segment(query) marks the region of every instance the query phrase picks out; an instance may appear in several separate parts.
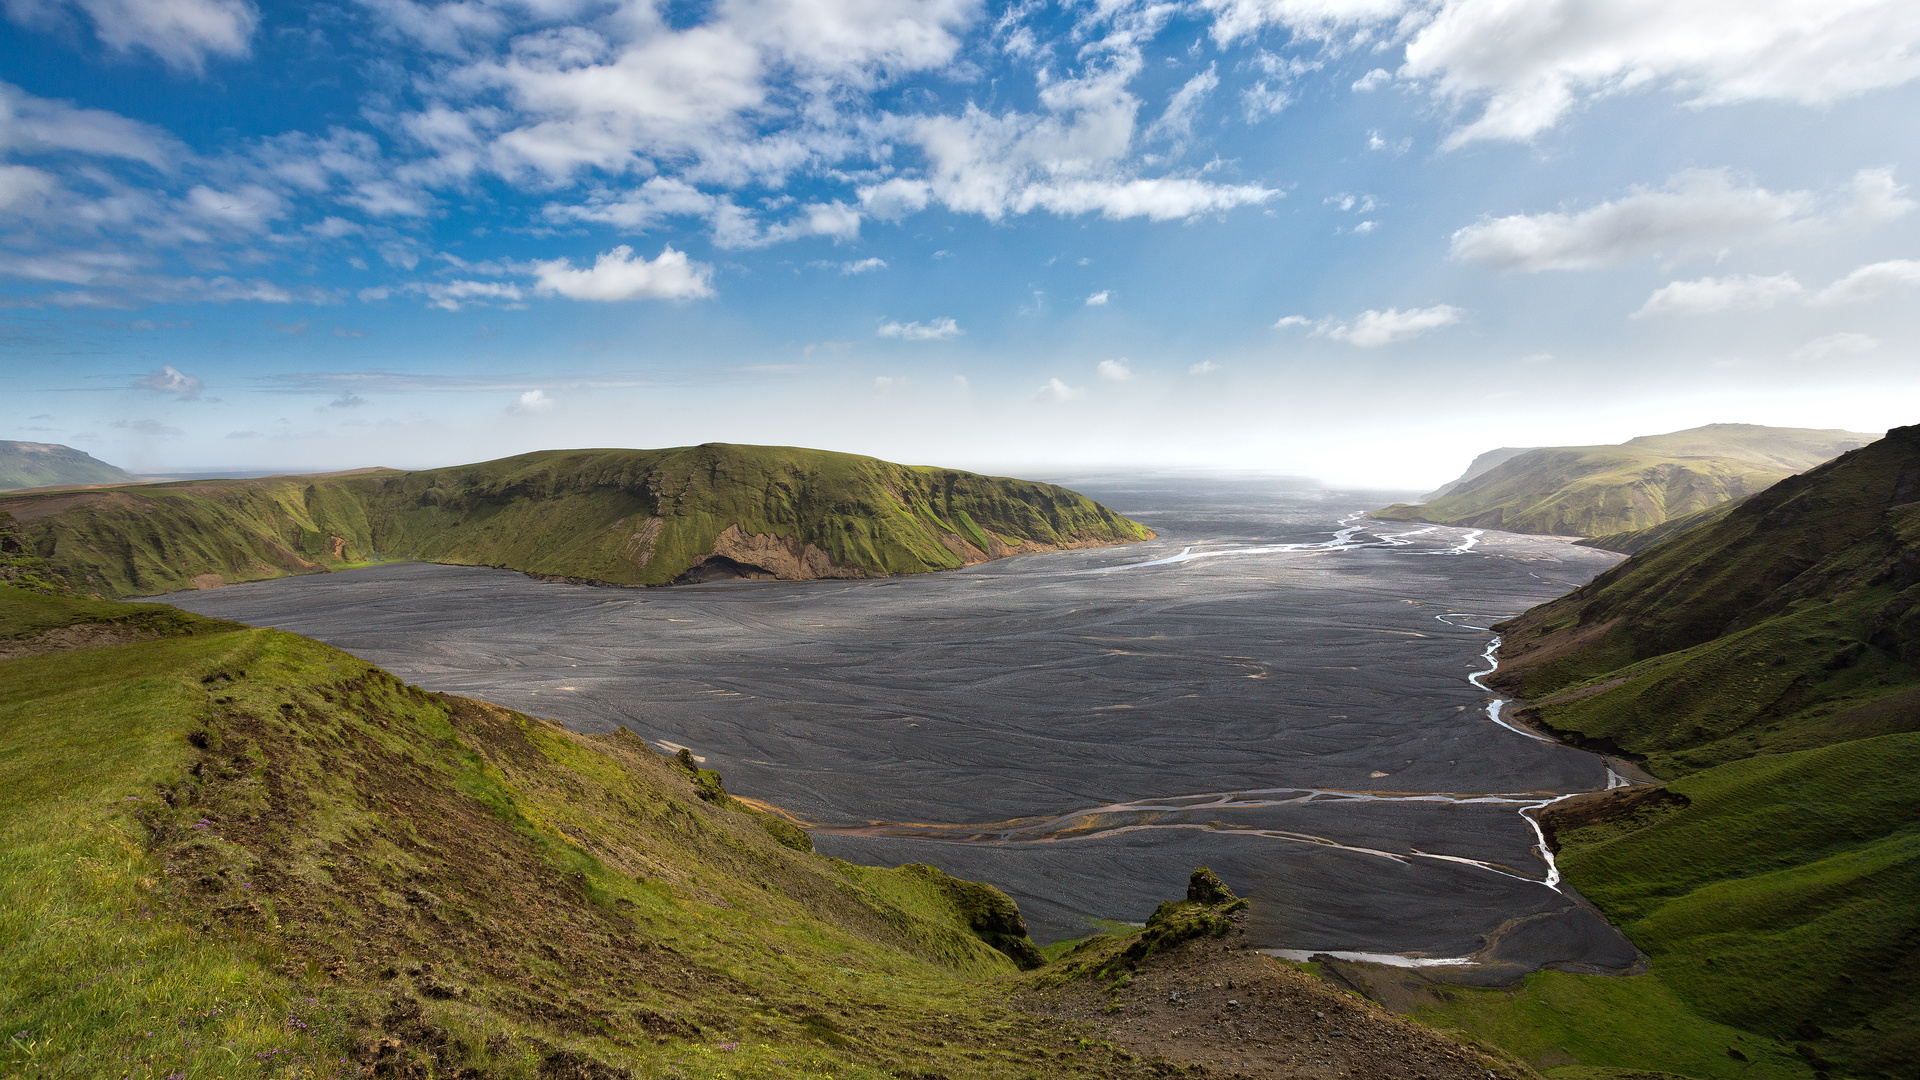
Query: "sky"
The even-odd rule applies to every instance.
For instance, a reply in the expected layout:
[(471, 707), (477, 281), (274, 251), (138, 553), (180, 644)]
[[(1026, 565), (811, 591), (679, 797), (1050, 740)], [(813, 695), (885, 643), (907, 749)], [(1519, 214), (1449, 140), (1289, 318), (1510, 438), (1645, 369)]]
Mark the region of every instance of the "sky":
[(1034, 475), (1103, 468), (1226, 469), (1383, 488), (1433, 487), (1494, 446), (1602, 443), (1718, 421), (1875, 431), (1920, 420), (1920, 6), (1909, 0), (760, 0), (363, 0), (278, 4), (239, 0), (0, 0), (0, 438), (66, 443), (141, 474), (436, 466), (554, 447), (686, 445), (712, 441), (815, 446), (919, 463)]

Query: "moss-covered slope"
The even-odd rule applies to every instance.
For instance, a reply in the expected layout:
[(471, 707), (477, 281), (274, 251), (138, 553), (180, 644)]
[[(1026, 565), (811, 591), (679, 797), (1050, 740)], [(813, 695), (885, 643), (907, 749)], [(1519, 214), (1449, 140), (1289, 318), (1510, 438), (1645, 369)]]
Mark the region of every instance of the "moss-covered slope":
[(1443, 488), (1436, 498), (1419, 505), (1397, 504), (1374, 513), (1376, 517), (1535, 533), (1594, 537), (1642, 530), (1755, 493), (1784, 478), (1873, 440), (1873, 434), (1723, 424), (1634, 439), (1620, 445), (1542, 448), (1526, 451)]
[[(1015, 1075), (1041, 1049), (1067, 1074), (1133, 1074), (1138, 1068), (1007, 1012), (1000, 981), (1014, 977), (1018, 913), (998, 891), (922, 868), (853, 867), (794, 849), (767, 820), (625, 732), (588, 737), (489, 704), (426, 694), (336, 650), (302, 638), (181, 615), (173, 633), (150, 640), (0, 660), (0, 1003), (11, 1039), (0, 1050), (8, 1076), (481, 1076), (768, 1075)], [(32, 598), (0, 585), (7, 637), (15, 646), (106, 620), (138, 620), (149, 606)]]
[(1653, 545), (1582, 588), (1504, 625), (1499, 684), (1534, 703), (1518, 715), (1575, 741), (1636, 756), (1667, 784), (1668, 797), (1637, 801), (1618, 794), (1584, 797), (1555, 808), (1565, 874), (1654, 958), (1653, 976), (1704, 1017), (1789, 1043), (1818, 1071), (1894, 1078), (1920, 1073), (1920, 799), (1920, 467), (1920, 427), (1909, 427), (1760, 493), (1719, 517)]
[(135, 483), (137, 478), (119, 468), (98, 460), (83, 451), (62, 445), (0, 440), (0, 491), (60, 485), (109, 485)]
[(207, 584), (341, 568), (378, 558), (499, 566), (561, 578), (625, 585), (654, 585), (735, 577), (794, 579), (873, 576), (947, 569), (1014, 554), (1148, 539), (1151, 531), (1072, 491), (1049, 485), (814, 450), (716, 445), (666, 450), (549, 451), (472, 465), (409, 473), (376, 469), (354, 474), (178, 484), (0, 499), (20, 521), (31, 549), (78, 588), (104, 596), (144, 595)]

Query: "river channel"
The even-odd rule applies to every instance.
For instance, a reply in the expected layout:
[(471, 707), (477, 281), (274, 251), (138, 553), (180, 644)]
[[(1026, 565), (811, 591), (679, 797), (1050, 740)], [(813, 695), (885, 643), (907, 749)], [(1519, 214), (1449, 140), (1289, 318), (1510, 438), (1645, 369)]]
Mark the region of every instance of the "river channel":
[(1017, 900), (1040, 942), (1087, 935), (1099, 920), (1138, 922), (1205, 863), (1251, 900), (1254, 944), (1285, 954), (1353, 953), (1442, 966), (1471, 981), (1501, 981), (1545, 964), (1584, 970), (1625, 969), (1637, 953), (1560, 882), (1523, 811), (1560, 796), (1616, 784), (1602, 758), (1511, 728), (1473, 676), (1489, 669), (1490, 624), (1571, 589), (1618, 559), (1556, 538), (1375, 521), (1363, 515), (1393, 495), (1329, 491), (1277, 481), (1103, 475), (1060, 480), (1159, 531), (1148, 544), (1012, 558), (959, 571), (868, 581), (718, 583), (648, 591), (553, 584), (494, 569), (404, 563), (164, 597), (182, 608), (326, 640), (425, 688), (485, 698), (589, 732), (625, 725), (662, 748), (689, 747), (737, 793), (779, 805), (813, 826), (819, 851), (864, 863), (922, 862), (1000, 886)]

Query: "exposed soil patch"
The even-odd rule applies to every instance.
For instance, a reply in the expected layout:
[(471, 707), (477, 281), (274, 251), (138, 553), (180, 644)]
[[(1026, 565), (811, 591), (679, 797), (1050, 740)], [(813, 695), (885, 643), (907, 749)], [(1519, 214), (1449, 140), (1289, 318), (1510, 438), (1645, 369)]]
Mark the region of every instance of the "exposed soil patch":
[(1367, 1077), (1371, 1080), (1502, 1080), (1526, 1075), (1522, 1070), (1494, 1061), (1380, 1007), (1340, 991), (1309, 974), (1244, 948), (1244, 932), (1236, 931), (1223, 939), (1197, 939), (1150, 958), (1121, 986), (1085, 978), (1058, 988), (1024, 994), (1018, 1004), (1030, 1011), (1075, 1022), (1135, 1054), (1202, 1069), (1209, 1075), (1291, 1078)]

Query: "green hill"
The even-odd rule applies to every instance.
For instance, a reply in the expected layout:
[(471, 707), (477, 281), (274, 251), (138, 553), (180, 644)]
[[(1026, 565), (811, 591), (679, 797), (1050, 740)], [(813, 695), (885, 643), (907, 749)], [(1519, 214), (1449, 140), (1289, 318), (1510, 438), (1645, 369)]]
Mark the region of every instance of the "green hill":
[(0, 497), (0, 508), (20, 521), (29, 548), (76, 587), (101, 596), (129, 596), (354, 566), (380, 558), (505, 567), (562, 579), (624, 585), (656, 585), (737, 577), (795, 579), (874, 576), (948, 569), (1015, 554), (1149, 539), (1153, 532), (1074, 492), (1056, 486), (806, 449), (711, 444), (682, 449), (547, 451), (471, 465), (407, 473), (385, 470)]
[(1890, 1078), (1920, 1076), (1920, 780), (1920, 469), (1920, 427), (1908, 427), (1753, 496), (1727, 512), (1640, 552), (1587, 585), (1505, 624), (1496, 684), (1533, 703), (1517, 715), (1574, 742), (1637, 757), (1666, 787), (1580, 797), (1547, 812), (1567, 879), (1626, 931), (1654, 961), (1649, 979), (1710, 1020), (1789, 1045), (1818, 1073)]
[(87, 453), (64, 445), (0, 440), (0, 491), (63, 485), (108, 485), (136, 483), (137, 478), (116, 467), (97, 460)]
[(1420, 505), (1399, 504), (1374, 512), (1374, 517), (1523, 532), (1594, 537), (1644, 530), (1760, 491), (1780, 480), (1875, 439), (1875, 435), (1840, 431), (1718, 424), (1663, 435), (1639, 437), (1618, 445), (1538, 448), (1519, 453), (1476, 474), (1472, 471)]

